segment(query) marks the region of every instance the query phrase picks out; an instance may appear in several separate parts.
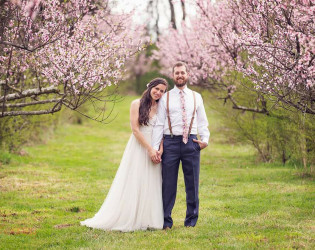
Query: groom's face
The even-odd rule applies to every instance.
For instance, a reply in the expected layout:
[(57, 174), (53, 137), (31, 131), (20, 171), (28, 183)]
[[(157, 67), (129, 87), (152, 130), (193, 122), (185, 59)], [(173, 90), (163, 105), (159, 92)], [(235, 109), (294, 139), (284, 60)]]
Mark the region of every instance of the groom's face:
[(186, 85), (189, 75), (185, 66), (179, 66), (174, 68), (173, 77), (174, 82), (177, 87), (182, 87)]

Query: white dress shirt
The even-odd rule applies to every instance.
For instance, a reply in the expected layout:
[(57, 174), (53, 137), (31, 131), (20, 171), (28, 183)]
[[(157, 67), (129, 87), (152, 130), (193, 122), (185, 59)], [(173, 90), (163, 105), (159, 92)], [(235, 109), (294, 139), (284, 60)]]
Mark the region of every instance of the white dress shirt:
[[(158, 150), (161, 141), (163, 137), (163, 134), (170, 135), (167, 114), (167, 94), (164, 94), (158, 103), (157, 120), (155, 125), (153, 129), (152, 140), (152, 145), (154, 149)], [(171, 124), (173, 135), (183, 135), (183, 128), (182, 111), (180, 97), (180, 89), (175, 86), (172, 90), (169, 91), (169, 109)], [(210, 135), (208, 128), (208, 122), (203, 103), (203, 99), (199, 93), (195, 92), (196, 100), (196, 113), (190, 134), (195, 134), (199, 133), (201, 141), (208, 143)], [(194, 105), (193, 90), (188, 89), (186, 85), (183, 90), (185, 101), (186, 110), (188, 127), (190, 124), (194, 109)]]

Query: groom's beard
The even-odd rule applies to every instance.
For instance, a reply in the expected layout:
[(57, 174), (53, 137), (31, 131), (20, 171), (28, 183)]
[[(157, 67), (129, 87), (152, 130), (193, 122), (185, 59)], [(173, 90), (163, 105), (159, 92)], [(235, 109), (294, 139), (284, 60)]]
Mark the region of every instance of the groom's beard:
[(180, 88), (181, 87), (182, 87), (186, 85), (188, 80), (184, 81), (183, 83), (179, 83), (176, 81), (175, 80), (175, 85)]
[(180, 88), (181, 87), (185, 86), (186, 84), (186, 82), (185, 82), (181, 84), (177, 83), (175, 83), (176, 86)]

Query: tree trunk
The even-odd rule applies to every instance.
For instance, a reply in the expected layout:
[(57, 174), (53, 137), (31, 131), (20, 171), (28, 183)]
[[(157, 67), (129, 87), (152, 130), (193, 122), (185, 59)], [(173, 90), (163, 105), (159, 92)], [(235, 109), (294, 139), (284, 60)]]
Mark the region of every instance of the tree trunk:
[(182, 19), (185, 21), (186, 16), (185, 5), (185, 1), (183, 0), (181, 0), (182, 11), (183, 15)]
[(173, 28), (176, 29), (177, 29), (176, 22), (175, 12), (174, 7), (172, 0), (169, 0), (171, 15), (171, 23)]
[(156, 40), (159, 41), (159, 39), (160, 33), (158, 24), (159, 20), (159, 16), (158, 5), (159, 1), (157, 0), (156, 1), (155, 7), (156, 11), (156, 13), (157, 17), (156, 15), (155, 26), (156, 36), (157, 36)]

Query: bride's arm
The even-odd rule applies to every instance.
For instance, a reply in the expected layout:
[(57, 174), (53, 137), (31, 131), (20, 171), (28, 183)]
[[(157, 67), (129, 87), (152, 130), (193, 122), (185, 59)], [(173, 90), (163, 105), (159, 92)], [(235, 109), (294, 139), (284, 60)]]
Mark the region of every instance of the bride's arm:
[(134, 135), (138, 141), (148, 152), (150, 156), (151, 157), (155, 155), (156, 155), (156, 151), (153, 148), (146, 140), (143, 135), (140, 131), (140, 126), (138, 120), (139, 116), (139, 112), (140, 100), (138, 99), (136, 100), (135, 100), (131, 103), (130, 112), (130, 122), (132, 131)]

